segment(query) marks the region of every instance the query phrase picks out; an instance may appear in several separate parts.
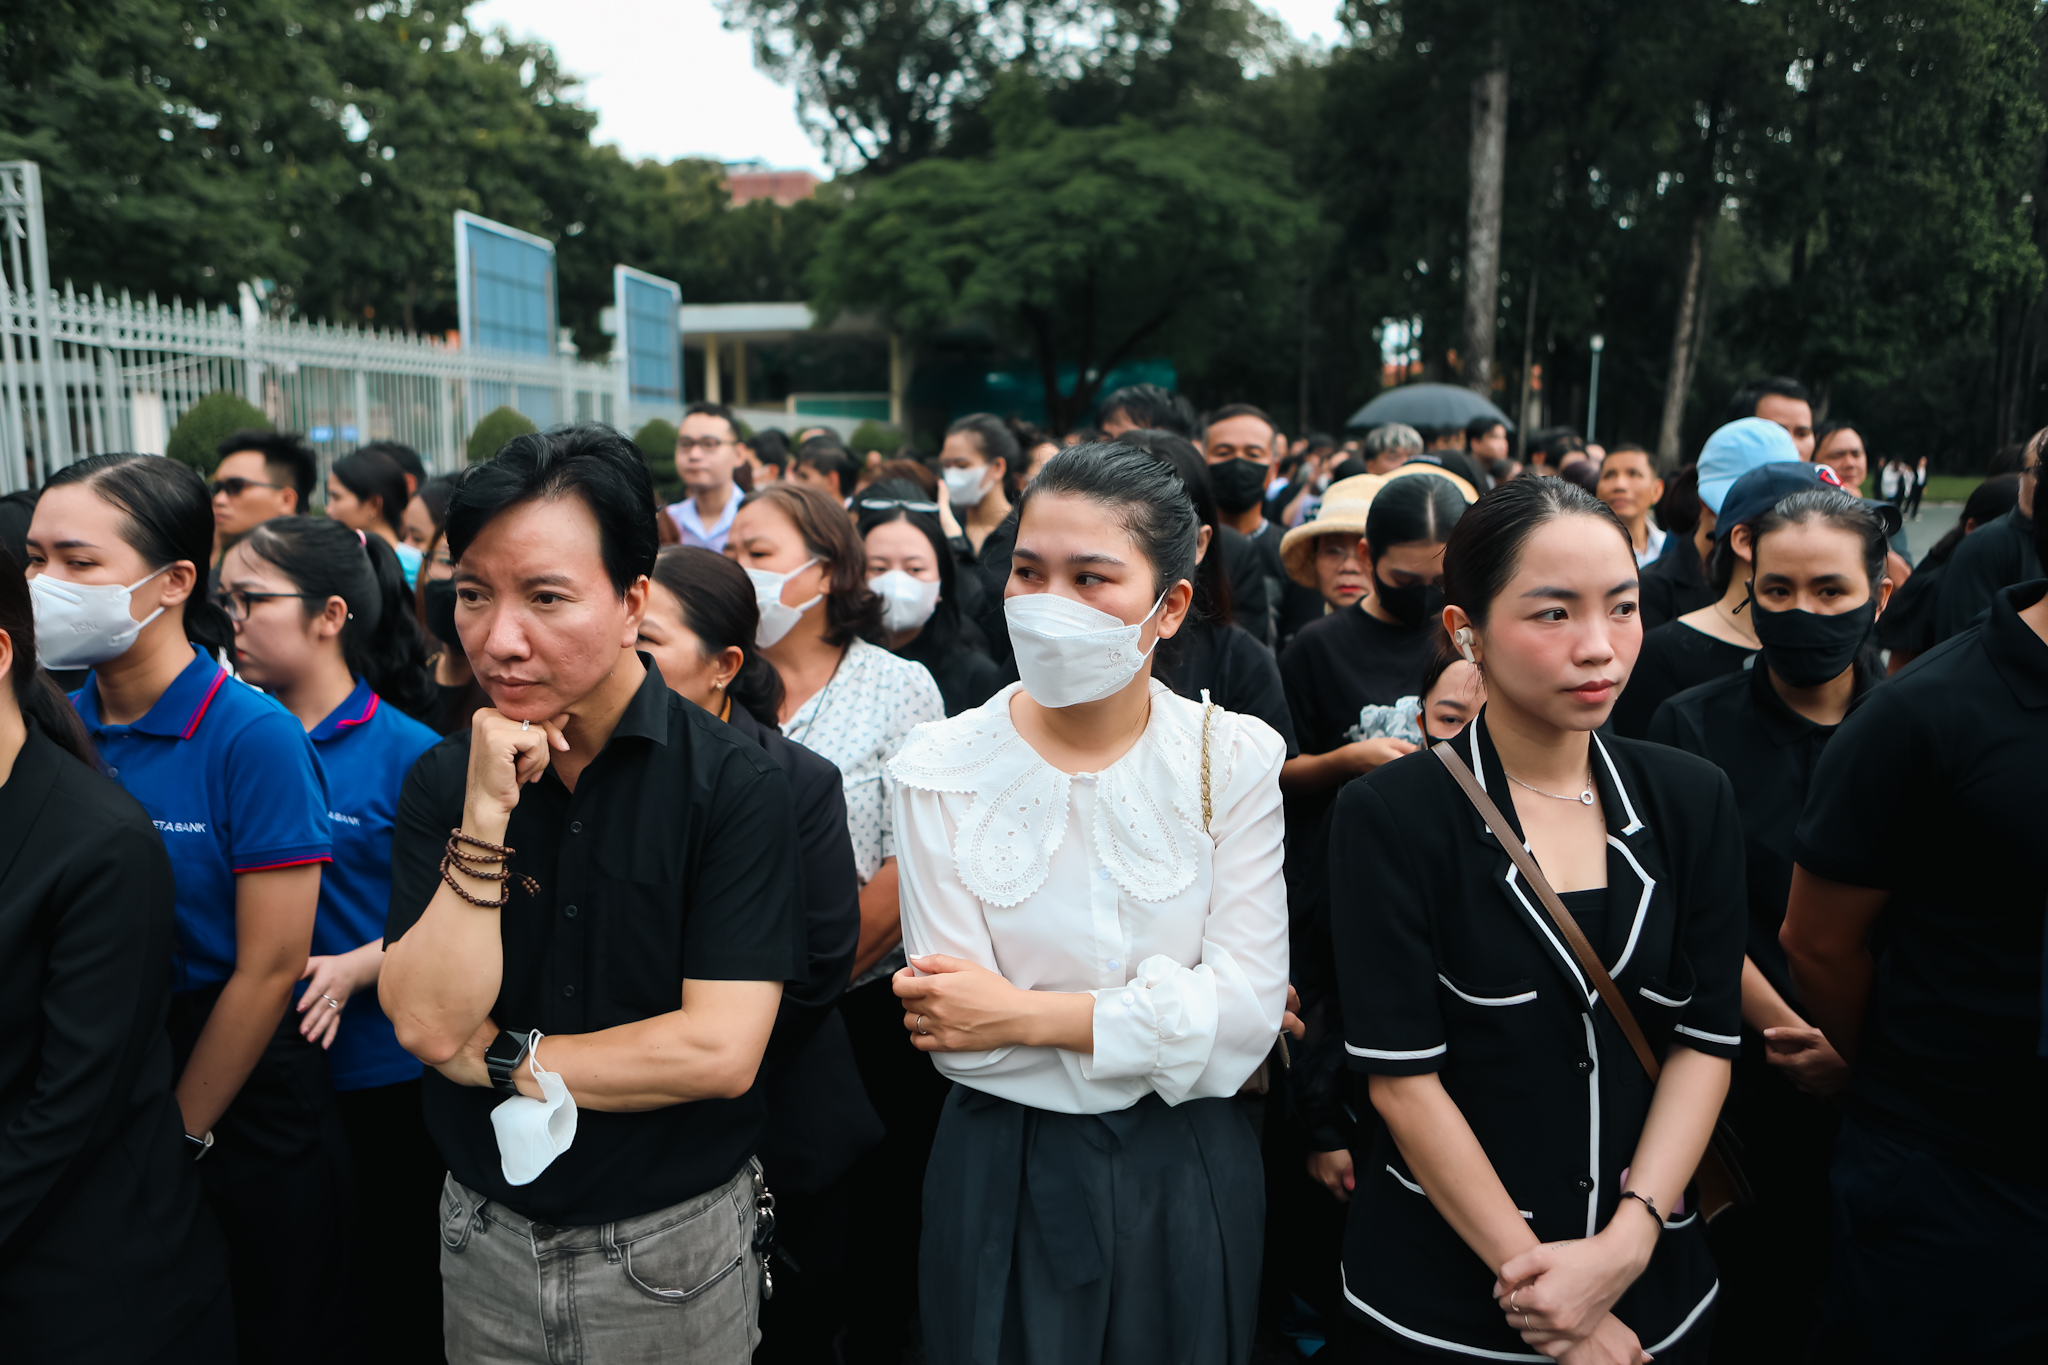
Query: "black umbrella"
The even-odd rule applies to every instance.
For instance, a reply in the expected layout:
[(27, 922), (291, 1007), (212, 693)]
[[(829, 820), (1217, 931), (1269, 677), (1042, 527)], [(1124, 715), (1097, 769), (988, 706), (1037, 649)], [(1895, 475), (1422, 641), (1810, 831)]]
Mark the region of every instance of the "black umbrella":
[(1413, 383), (1384, 392), (1353, 414), (1346, 423), (1347, 428), (1366, 428), (1395, 423), (1418, 427), (1462, 428), (1475, 419), (1484, 418), (1502, 422), (1512, 433), (1516, 425), (1492, 402), (1470, 389), (1442, 383)]

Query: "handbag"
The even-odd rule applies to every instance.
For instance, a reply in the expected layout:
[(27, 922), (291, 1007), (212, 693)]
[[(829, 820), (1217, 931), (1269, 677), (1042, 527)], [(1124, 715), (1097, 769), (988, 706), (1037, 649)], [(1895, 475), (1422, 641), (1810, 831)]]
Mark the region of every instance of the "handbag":
[[(1660, 1064), (1622, 994), (1574, 919), (1548, 882), (1529, 850), (1511, 835), (1499, 839), (1526, 883), (1530, 886), (1624, 1034), (1653, 1085), (1661, 1075)], [(1723, 1212), (1751, 1201), (1751, 1188), (1734, 1155), (1733, 1138), (1718, 1119), (1693, 1178), (1696, 1205), (1704, 1221), (1711, 1222)], [(1513, 828), (1448, 742), (1439, 742), (1432, 749), (1485, 821), (1496, 834)]]

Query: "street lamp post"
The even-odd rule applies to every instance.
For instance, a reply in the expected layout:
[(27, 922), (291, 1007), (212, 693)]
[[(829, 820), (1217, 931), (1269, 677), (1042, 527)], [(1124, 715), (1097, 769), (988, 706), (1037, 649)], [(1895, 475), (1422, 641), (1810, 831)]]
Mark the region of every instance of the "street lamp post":
[(1589, 445), (1596, 443), (1596, 434), (1601, 360), (1604, 349), (1604, 334), (1593, 334), (1589, 343), (1592, 356), (1589, 404), (1587, 423), (1586, 440)]

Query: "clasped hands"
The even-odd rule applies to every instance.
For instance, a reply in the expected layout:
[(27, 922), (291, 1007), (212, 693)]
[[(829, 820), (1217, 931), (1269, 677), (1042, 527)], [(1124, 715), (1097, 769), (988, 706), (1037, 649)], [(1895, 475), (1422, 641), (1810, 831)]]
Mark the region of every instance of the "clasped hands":
[(1633, 1221), (1616, 1220), (1595, 1237), (1540, 1244), (1508, 1260), (1500, 1269), (1493, 1293), (1509, 1324), (1534, 1350), (1572, 1365), (1641, 1365), (1651, 1359), (1633, 1330), (1612, 1314), (1613, 1305), (1646, 1266), (1658, 1232), (1639, 1211)]

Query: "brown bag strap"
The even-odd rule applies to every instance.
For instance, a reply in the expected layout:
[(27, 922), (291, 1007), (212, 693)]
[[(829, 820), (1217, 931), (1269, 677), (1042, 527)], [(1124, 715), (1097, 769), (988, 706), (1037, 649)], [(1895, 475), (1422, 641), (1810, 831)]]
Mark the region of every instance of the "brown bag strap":
[(1432, 748), (1507, 851), (1526, 883), (1533, 889), (1599, 995), (1604, 1000), (1653, 1083), (1659, 1078), (1661, 1067), (1621, 993), (1577, 923), (1547, 881), (1538, 864), (1449, 742), (1440, 742)]

